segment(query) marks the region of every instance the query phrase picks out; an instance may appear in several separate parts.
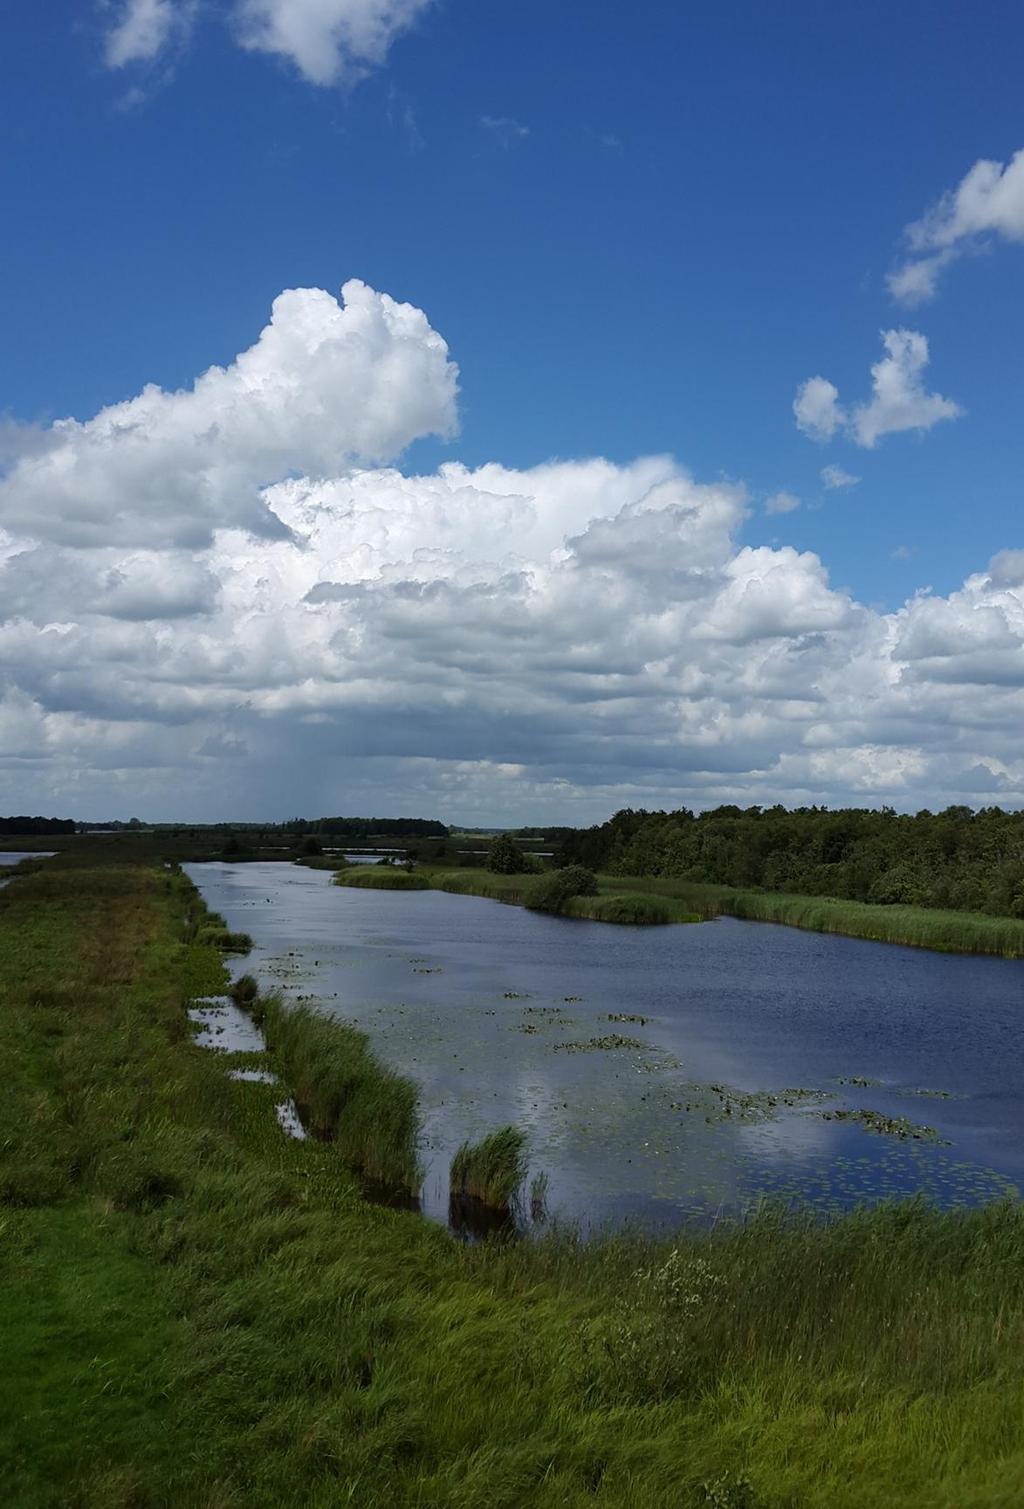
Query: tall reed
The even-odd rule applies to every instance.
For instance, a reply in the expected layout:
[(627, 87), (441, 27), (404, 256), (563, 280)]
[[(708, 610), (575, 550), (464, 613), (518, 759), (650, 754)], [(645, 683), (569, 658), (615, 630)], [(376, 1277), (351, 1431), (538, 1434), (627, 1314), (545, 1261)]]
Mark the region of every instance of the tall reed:
[(416, 1089), (411, 1081), (383, 1067), (370, 1050), (366, 1036), (356, 1029), (305, 1006), (287, 1007), (278, 996), (261, 997), (251, 1009), (292, 1091), (303, 1122), (314, 1136), (333, 1142), (345, 1160), (363, 1175), (395, 1190), (416, 1194), (422, 1180), (417, 1152), (419, 1130)]
[(524, 1180), (526, 1171), (525, 1134), (515, 1126), (507, 1126), (493, 1132), (474, 1145), (464, 1141), (453, 1158), (450, 1175), (451, 1195), (458, 1198), (473, 1198), (498, 1211), (507, 1212)]

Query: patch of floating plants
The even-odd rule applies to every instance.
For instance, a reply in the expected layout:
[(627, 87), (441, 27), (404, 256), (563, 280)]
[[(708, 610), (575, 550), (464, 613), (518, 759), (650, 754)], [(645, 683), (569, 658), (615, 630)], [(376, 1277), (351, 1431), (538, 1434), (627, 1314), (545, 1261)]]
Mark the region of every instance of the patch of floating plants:
[(903, 1140), (909, 1139), (950, 1145), (946, 1139), (942, 1139), (934, 1128), (913, 1123), (903, 1117), (891, 1117), (870, 1109), (861, 1108), (856, 1110), (839, 1110), (823, 1112), (823, 1120), (852, 1121), (879, 1135), (890, 1136)]
[(555, 1051), (580, 1052), (587, 1052), (596, 1050), (613, 1051), (621, 1049), (644, 1050), (648, 1046), (639, 1040), (614, 1033), (585, 1040), (553, 1044)]

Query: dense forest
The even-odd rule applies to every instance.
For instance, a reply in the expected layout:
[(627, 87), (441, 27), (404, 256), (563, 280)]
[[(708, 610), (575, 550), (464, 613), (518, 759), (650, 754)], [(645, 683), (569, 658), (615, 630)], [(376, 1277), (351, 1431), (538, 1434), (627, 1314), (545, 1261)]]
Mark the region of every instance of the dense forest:
[(1024, 814), (989, 808), (976, 813), (966, 807), (952, 807), (938, 813), (899, 814), (888, 808), (876, 810), (721, 806), (697, 815), (686, 809), (670, 812), (623, 809), (605, 824), (583, 830), (567, 830), (559, 834), (559, 860), (621, 875), (647, 875), (885, 904), (905, 904), (1024, 918)]
[(0, 835), (30, 836), (74, 833), (76, 826), (74, 820), (20, 815), (22, 816), (0, 817)]

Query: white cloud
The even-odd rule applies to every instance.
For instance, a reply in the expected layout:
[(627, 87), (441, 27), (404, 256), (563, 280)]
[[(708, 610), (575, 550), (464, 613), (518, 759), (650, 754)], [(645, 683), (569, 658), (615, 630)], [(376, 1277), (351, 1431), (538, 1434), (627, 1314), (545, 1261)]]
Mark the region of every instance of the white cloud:
[(941, 421), (958, 418), (964, 412), (954, 401), (924, 390), (923, 374), (929, 359), (928, 341), (924, 335), (904, 329), (883, 331), (882, 338), (887, 355), (871, 368), (873, 393), (869, 403), (856, 407), (852, 417), (852, 435), (858, 444), (871, 449), (883, 435), (909, 430), (926, 431)]
[[(236, 0), (228, 17), (239, 45), (244, 49), (278, 56), (290, 62), (308, 82), (322, 86), (352, 82), (384, 62), (393, 41), (416, 21), (433, 0)], [(201, 0), (121, 0), (115, 23), (105, 38), (105, 59), (110, 68), (120, 68), (130, 63), (154, 61), (174, 40), (188, 35)]]
[(380, 463), (421, 429), (454, 423), (454, 372), (443, 343), (420, 312), (350, 283), (344, 309), (318, 291), (285, 295), (252, 351), (177, 395), (154, 389), (83, 424), (62, 422), (15, 459), (4, 489), (0, 555), (0, 803), (96, 816), (132, 810), (157, 816), (247, 815), (365, 809), (433, 812), (465, 820), (596, 820), (618, 806), (871, 800), (909, 806), (976, 800), (1024, 805), (1024, 551), (1006, 550), (946, 599), (923, 595), (884, 615), (835, 589), (816, 554), (741, 544), (748, 503), (742, 487), (695, 482), (671, 456), (642, 457), (626, 467), (598, 458), (523, 468), (450, 464), (416, 477)]
[(849, 488), (858, 484), (861, 479), (837, 465), (826, 465), (820, 472), (822, 483), (827, 490), (840, 490)]
[(383, 62), (395, 37), (409, 28), (429, 4), (431, 0), (238, 0), (235, 14), (240, 44), (247, 49), (278, 55), (291, 61), (311, 84), (328, 85), (360, 76), (373, 66)]
[(826, 379), (819, 375), (806, 380), (798, 390), (793, 406), (798, 428), (813, 439), (823, 441), (830, 440), (845, 422), (845, 415), (838, 402), (838, 389)]
[(892, 329), (880, 333), (887, 354), (872, 367), (872, 398), (848, 411), (839, 404), (839, 389), (822, 377), (809, 378), (798, 390), (793, 406), (798, 428), (815, 440), (826, 441), (842, 430), (859, 446), (872, 449), (885, 434), (909, 431), (925, 432), (944, 420), (959, 418), (964, 411), (955, 401), (925, 390), (923, 376), (930, 356), (926, 336), (906, 329)]
[(765, 513), (769, 515), (787, 514), (796, 510), (800, 507), (800, 499), (790, 492), (780, 491), (766, 498), (764, 509)]
[(954, 190), (947, 192), (923, 217), (907, 228), (906, 235), (914, 254), (892, 272), (888, 280), (890, 292), (900, 302), (914, 304), (926, 301), (936, 294), (939, 275), (948, 265), (990, 235), (1014, 242), (1024, 242), (1024, 149), (1019, 150), (1008, 163), (982, 159), (976, 162)]
[(105, 56), (108, 67), (119, 68), (131, 63), (152, 61), (177, 35), (185, 35), (190, 28), (195, 8), (191, 0), (124, 0), (118, 11), (118, 19), (105, 39)]
[(212, 367), (187, 390), (170, 393), (150, 385), (137, 397), (103, 410), (89, 421), (61, 420), (50, 429), (46, 446), (21, 458), (0, 484), (0, 525), (64, 544), (205, 545), (216, 528), (234, 525), (270, 535), (282, 529), (261, 491), (265, 484), (291, 472), (331, 473), (351, 464), (393, 457), (418, 436), (453, 432), (457, 369), (449, 360), (447, 346), (419, 310), (352, 280), (342, 289), (342, 304), (321, 289), (289, 290), (275, 299), (271, 320), (255, 344), (226, 368)]

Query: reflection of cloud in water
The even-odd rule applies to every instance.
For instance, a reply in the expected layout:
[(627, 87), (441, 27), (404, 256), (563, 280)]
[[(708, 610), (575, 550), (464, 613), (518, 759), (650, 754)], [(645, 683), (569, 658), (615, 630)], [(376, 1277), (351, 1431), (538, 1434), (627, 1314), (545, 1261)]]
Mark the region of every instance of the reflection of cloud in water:
[(775, 1120), (738, 1129), (740, 1140), (749, 1156), (764, 1164), (786, 1164), (830, 1156), (848, 1136), (839, 1123), (824, 1120), (819, 1110), (812, 1110), (779, 1117)]

